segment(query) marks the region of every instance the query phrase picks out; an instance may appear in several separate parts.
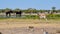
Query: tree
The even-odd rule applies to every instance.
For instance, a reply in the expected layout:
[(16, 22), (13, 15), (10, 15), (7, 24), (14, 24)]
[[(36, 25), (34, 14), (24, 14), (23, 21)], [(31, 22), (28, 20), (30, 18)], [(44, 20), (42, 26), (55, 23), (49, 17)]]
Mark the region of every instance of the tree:
[(29, 13), (36, 13), (37, 10), (33, 8), (29, 8), (27, 9)]
[(7, 12), (11, 10), (12, 9), (6, 8), (5, 7), (4, 12)]
[(0, 13), (4, 12), (3, 9), (0, 9)]
[(13, 10), (16, 12), (19, 12), (20, 10), (21, 9), (17, 8)]
[(33, 9), (31, 8), (26, 9), (28, 10), (28, 13), (32, 13)]
[(45, 12), (45, 10), (40, 10), (40, 14), (41, 13)]
[(52, 7), (52, 10), (55, 10), (56, 8), (57, 7)]
[(60, 9), (59, 9), (55, 11), (57, 12), (55, 13), (60, 13)]
[(52, 14), (55, 12), (56, 8), (57, 7), (52, 7), (51, 15)]

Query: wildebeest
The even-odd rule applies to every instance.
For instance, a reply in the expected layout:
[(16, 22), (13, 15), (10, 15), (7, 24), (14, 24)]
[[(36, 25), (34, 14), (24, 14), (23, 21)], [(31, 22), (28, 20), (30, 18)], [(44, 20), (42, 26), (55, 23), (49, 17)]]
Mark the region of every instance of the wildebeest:
[(20, 12), (16, 12), (16, 17), (17, 15), (21, 17), (22, 13), (22, 11), (18, 11)]
[(16, 12), (18, 11), (14, 12), (11, 10), (6, 12), (6, 16), (9, 17), (11, 16), (11, 13), (16, 13), (16, 17), (17, 15), (20, 16), (21, 16), (22, 12), (23, 11)]
[(10, 14), (14, 12), (11, 10), (6, 12), (6, 16), (9, 17), (12, 15)]

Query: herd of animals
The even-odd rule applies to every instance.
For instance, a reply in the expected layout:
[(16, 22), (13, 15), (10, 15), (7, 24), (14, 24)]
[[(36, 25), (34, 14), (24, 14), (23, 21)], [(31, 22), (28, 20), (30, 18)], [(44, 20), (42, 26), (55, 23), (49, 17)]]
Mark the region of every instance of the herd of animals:
[[(11, 15), (11, 13), (15, 13), (16, 15), (17, 17), (17, 15), (21, 17), (22, 15), (22, 11), (18, 11), (14, 12), (11, 10), (9, 11), (8, 11), (5, 13), (7, 17), (10, 17)], [(40, 18), (45, 18), (43, 19), (47, 20), (46, 15), (45, 13), (37, 13), (37, 17), (38, 15), (40, 20)]]
[[(14, 12), (10, 10), (11, 11), (7, 11), (6, 14), (7, 18), (8, 16), (8, 14), (10, 18), (12, 12), (13, 14)], [(18, 13), (20, 17), (22, 13), (22, 11), (16, 12), (18, 11), (15, 12), (17, 16)]]

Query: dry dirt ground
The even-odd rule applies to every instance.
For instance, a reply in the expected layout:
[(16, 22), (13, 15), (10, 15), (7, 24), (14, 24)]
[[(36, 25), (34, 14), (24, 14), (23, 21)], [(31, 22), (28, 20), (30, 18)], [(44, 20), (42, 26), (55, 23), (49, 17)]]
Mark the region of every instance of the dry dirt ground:
[[(42, 20), (41, 18), (41, 20), (35, 19), (14, 19), (8, 18), (10, 19), (1, 19), (0, 22), (0, 32), (2, 32), (4, 34), (43, 34), (42, 28), (43, 29), (44, 27), (44, 31), (45, 30), (50, 34), (60, 34), (60, 33), (56, 33), (59, 29), (60, 31), (60, 20), (51, 20), (51, 19), (47, 21), (46, 20)], [(31, 32), (28, 27), (30, 26), (31, 26), (35, 27), (33, 29), (35, 30)]]

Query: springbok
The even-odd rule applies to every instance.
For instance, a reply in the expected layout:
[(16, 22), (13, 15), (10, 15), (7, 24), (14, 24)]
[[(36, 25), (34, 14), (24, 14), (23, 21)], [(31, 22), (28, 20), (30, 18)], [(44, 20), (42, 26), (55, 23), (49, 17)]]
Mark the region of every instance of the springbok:
[(47, 18), (45, 13), (38, 13), (39, 19), (41, 18), (42, 20), (42, 18), (46, 20), (47, 22)]

